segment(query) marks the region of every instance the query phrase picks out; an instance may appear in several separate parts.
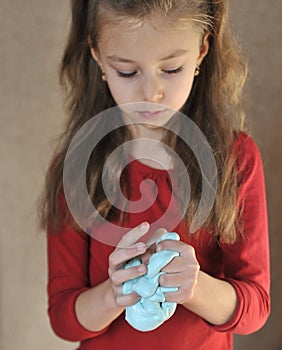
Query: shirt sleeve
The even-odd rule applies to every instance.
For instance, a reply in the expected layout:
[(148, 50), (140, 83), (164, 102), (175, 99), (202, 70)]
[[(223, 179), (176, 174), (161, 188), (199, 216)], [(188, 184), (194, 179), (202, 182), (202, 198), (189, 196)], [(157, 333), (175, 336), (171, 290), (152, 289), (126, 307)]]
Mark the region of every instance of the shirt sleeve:
[(84, 328), (79, 322), (76, 316), (75, 309), (75, 305), (76, 299), (80, 293), (90, 288), (88, 276), (88, 269), (89, 241), (90, 237), (85, 233), (76, 231), (70, 227), (66, 227), (59, 233), (53, 233), (48, 230), (47, 235), (48, 265), (48, 312), (51, 325), (55, 333), (60, 337), (69, 341), (80, 341), (95, 337), (105, 332), (107, 328), (98, 332), (91, 332)]
[(241, 133), (238, 138), (235, 148), (238, 153), (238, 167), (239, 195), (238, 201), (240, 210), (242, 210), (242, 228), (238, 240), (234, 245), (226, 244), (222, 244), (223, 271), (225, 280), (232, 284), (237, 294), (237, 308), (231, 320), (227, 324), (220, 326), (213, 326), (214, 329), (221, 332), (227, 331), (239, 334), (249, 334), (256, 331), (264, 325), (270, 313), (270, 279), (269, 248), (268, 229), (265, 188), (263, 169), (260, 153), (251, 137)]

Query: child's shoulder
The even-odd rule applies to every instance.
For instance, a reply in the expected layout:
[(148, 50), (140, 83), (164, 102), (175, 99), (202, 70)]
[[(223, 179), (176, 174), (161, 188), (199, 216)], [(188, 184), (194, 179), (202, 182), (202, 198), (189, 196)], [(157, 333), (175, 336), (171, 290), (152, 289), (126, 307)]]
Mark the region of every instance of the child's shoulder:
[(242, 131), (239, 131), (235, 133), (235, 138), (233, 146), (233, 148), (238, 157), (247, 157), (247, 158), (251, 156), (260, 156), (260, 153), (255, 141), (254, 140), (250, 135)]
[(241, 131), (237, 131), (235, 134), (235, 139), (234, 146), (240, 148), (249, 148), (249, 147), (253, 148), (257, 148), (257, 147), (254, 140), (250, 135), (245, 132)]
[(262, 165), (261, 155), (256, 143), (252, 137), (248, 134), (244, 132), (240, 131), (236, 133), (233, 148), (236, 157), (239, 175), (241, 172), (245, 175), (249, 174), (257, 170), (261, 171)]

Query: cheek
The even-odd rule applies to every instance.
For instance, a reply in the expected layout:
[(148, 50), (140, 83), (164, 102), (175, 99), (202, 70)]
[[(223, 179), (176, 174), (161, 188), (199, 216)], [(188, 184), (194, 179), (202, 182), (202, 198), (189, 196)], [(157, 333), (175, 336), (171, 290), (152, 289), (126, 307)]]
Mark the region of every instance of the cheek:
[(118, 105), (135, 102), (140, 102), (138, 99), (140, 98), (139, 93), (139, 88), (138, 81), (131, 81), (130, 79), (122, 78), (110, 75), (108, 77), (108, 85), (112, 95), (117, 105)]
[(112, 96), (118, 106), (119, 105), (133, 102), (134, 94), (134, 89), (133, 87), (129, 88), (128, 86), (128, 82), (124, 81), (121, 79), (112, 78), (114, 79), (108, 79), (108, 85), (111, 92)]
[(170, 86), (167, 92), (167, 95), (171, 103), (171, 107), (177, 110), (181, 108), (188, 98), (190, 94), (192, 87), (193, 81), (194, 76), (190, 75), (182, 78), (177, 82), (176, 86)]

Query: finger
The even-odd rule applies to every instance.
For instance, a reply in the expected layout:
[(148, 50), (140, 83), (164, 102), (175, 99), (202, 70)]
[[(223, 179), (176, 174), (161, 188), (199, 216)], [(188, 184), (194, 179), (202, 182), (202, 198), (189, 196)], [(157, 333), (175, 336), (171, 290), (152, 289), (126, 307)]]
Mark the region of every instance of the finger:
[(148, 246), (149, 246), (155, 243), (163, 234), (167, 233), (167, 230), (164, 228), (160, 228), (156, 230), (146, 243), (147, 245)]
[(143, 264), (136, 266), (131, 268), (118, 270), (114, 272), (111, 276), (112, 283), (116, 286), (118, 286), (127, 281), (134, 278), (141, 276), (145, 274), (147, 270), (146, 266)]
[(116, 301), (117, 305), (122, 306), (129, 306), (133, 305), (139, 301), (140, 297), (137, 293), (133, 292), (132, 293), (125, 295), (122, 294), (116, 297)]
[(161, 271), (170, 274), (175, 273), (179, 273), (181, 272), (188, 276), (190, 276), (188, 275), (194, 276), (199, 272), (200, 266), (196, 260), (192, 262), (188, 262), (184, 260), (184, 257), (175, 257), (171, 262), (164, 267)]
[(150, 257), (152, 256), (153, 252), (149, 249), (147, 249), (144, 254), (143, 253), (140, 257), (143, 264), (148, 265), (149, 263)]
[(195, 252), (194, 248), (191, 246), (187, 244), (180, 241), (170, 240), (166, 240), (161, 242), (160, 242), (157, 247), (157, 251), (163, 250), (168, 249), (166, 250), (171, 250), (179, 252), (181, 256), (186, 257), (191, 257), (191, 260), (195, 260), (196, 259)]
[(165, 294), (165, 298), (166, 302), (176, 302), (180, 304), (182, 304), (186, 302), (192, 298), (193, 297), (196, 283), (192, 281), (191, 282), (188, 286), (187, 286), (184, 288), (180, 286), (177, 292), (166, 292)]
[(129, 260), (136, 257), (145, 252), (147, 247), (146, 247), (145, 243), (141, 242), (137, 243), (133, 246), (127, 248), (121, 249), (116, 249), (109, 257), (109, 268), (115, 270), (117, 266), (119, 266), (128, 260)]
[(183, 281), (183, 277), (181, 273), (174, 273), (172, 274), (164, 274), (160, 276), (159, 280), (160, 286), (165, 287), (179, 287), (182, 285)]
[(145, 222), (134, 228), (124, 235), (120, 241), (117, 246), (117, 248), (125, 248), (129, 247), (133, 244), (137, 242), (141, 237), (147, 233), (150, 227), (149, 223)]
[(178, 292), (166, 292), (165, 295), (165, 301), (168, 302), (177, 302), (178, 298)]
[(174, 257), (172, 261), (163, 267), (161, 271), (163, 272), (170, 273), (177, 273), (183, 271), (183, 257), (179, 257), (181, 256), (177, 257)]

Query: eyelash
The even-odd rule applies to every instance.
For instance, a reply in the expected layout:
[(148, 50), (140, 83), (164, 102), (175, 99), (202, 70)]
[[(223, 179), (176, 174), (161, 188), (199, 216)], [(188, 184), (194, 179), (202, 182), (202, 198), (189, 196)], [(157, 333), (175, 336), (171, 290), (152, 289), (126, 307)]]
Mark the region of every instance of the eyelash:
[[(183, 71), (184, 67), (182, 66), (181, 66), (177, 68), (172, 70), (163, 70), (163, 72), (169, 75), (174, 74), (176, 74)], [(119, 71), (117, 71), (118, 76), (124, 78), (133, 78), (136, 74), (137, 72), (128, 73), (124, 73)]]
[(124, 78), (131, 78), (135, 76), (136, 72), (129, 73), (125, 73), (118, 71), (117, 72), (118, 76)]
[(166, 70), (162, 71), (165, 72), (167, 74), (176, 74), (183, 71), (185, 69), (183, 68), (185, 67), (181, 66), (177, 68), (172, 70)]

